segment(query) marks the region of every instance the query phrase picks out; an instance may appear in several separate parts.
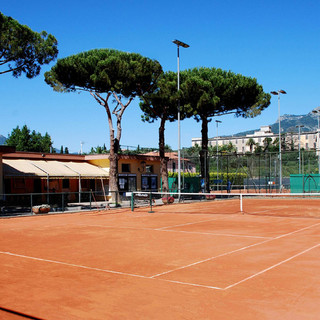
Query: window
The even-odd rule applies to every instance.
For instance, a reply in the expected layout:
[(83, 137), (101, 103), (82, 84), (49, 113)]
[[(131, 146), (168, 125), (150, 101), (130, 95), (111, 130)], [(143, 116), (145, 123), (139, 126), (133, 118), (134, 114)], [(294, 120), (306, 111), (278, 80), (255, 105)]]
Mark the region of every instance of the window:
[(146, 191), (151, 190), (156, 191), (157, 189), (157, 176), (149, 175), (151, 176), (143, 175), (141, 178), (141, 187), (142, 191)]
[(122, 164), (122, 172), (130, 172), (130, 164)]
[(136, 191), (136, 175), (119, 175), (119, 190), (122, 192), (132, 191)]
[(149, 173), (153, 173), (153, 165), (146, 165), (146, 172)]
[(172, 164), (172, 170), (174, 173), (176, 168), (176, 164), (174, 161)]

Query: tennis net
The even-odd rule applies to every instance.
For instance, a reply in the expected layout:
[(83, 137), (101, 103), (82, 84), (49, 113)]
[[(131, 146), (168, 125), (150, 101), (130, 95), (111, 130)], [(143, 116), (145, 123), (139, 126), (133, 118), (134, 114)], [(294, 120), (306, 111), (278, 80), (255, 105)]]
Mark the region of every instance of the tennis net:
[(285, 193), (249, 193), (245, 194), (241, 193), (179, 193), (141, 192), (132, 192), (131, 201), (131, 209), (134, 210), (139, 207), (147, 207), (149, 211), (156, 212), (207, 214), (234, 214), (238, 213), (243, 214), (281, 216), (312, 217), (320, 218), (320, 193), (303, 193), (299, 194)]

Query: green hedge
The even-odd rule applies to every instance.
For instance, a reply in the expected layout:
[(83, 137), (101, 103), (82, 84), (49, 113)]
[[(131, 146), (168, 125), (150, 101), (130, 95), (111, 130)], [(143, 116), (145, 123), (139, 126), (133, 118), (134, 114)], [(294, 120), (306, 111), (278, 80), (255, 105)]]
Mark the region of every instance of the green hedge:
[[(227, 183), (228, 177), (229, 179), (233, 185), (242, 185), (244, 184), (244, 180), (248, 177), (246, 173), (231, 173), (219, 172), (218, 176), (219, 180), (222, 179), (222, 184), (226, 185)], [(199, 173), (181, 173), (181, 178), (182, 176), (187, 177), (200, 177)], [(209, 177), (210, 175), (210, 184), (213, 184), (213, 181), (217, 179), (217, 173), (215, 172), (210, 172)], [(173, 178), (171, 177), (175, 178), (179, 177), (177, 172), (168, 172), (168, 177)]]

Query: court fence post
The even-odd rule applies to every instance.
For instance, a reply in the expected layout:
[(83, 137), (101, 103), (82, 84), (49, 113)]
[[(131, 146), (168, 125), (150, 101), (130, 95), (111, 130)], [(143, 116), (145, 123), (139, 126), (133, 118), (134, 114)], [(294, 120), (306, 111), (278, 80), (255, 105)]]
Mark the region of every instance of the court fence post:
[(154, 211), (152, 209), (152, 192), (150, 192), (150, 211), (147, 213), (154, 213)]
[(66, 194), (62, 193), (62, 202), (61, 200), (62, 203), (61, 204), (62, 212), (66, 211), (65, 210), (65, 195)]

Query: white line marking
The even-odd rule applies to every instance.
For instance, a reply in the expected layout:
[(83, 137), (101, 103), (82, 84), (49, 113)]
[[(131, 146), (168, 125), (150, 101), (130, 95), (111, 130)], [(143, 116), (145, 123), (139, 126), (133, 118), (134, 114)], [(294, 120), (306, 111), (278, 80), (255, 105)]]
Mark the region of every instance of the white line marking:
[[(67, 263), (53, 260), (39, 258), (12, 253), (10, 252), (4, 252), (0, 251), (0, 254), (4, 254), (16, 257), (28, 259), (45, 262), (62, 265), (72, 267), (80, 268), (89, 270), (102, 272), (120, 275), (126, 276), (135, 277), (152, 280), (155, 280), (150, 277), (134, 274), (126, 273), (110, 270), (97, 268), (74, 264)], [(158, 281), (162, 281), (184, 285), (213, 289), (218, 290), (224, 290), (223, 288), (196, 284), (191, 283), (172, 280), (162, 279), (155, 279)]]
[(244, 247), (231, 251), (215, 256), (199, 261), (193, 263), (180, 267), (157, 274), (152, 276), (151, 278), (155, 278), (170, 273), (190, 267), (212, 260), (217, 259), (217, 258), (232, 254), (236, 252), (242, 251), (251, 247), (253, 247), (264, 243), (271, 240), (267, 240), (261, 242)]
[(283, 235), (281, 235), (277, 237), (273, 238), (273, 240), (280, 239), (280, 238), (288, 236), (293, 234), (296, 233), (312, 228), (316, 226), (320, 225), (320, 223), (316, 223), (316, 224), (311, 225), (297, 230)]
[[(175, 283), (179, 284), (192, 286), (205, 288), (219, 290), (226, 290), (223, 288), (218, 287), (203, 285), (199, 284), (195, 284), (186, 282), (177, 281), (173, 280), (161, 279), (155, 279), (158, 280), (168, 282)], [(154, 278), (149, 278), (152, 279)]]
[(154, 229), (154, 230), (166, 232), (175, 232), (192, 234), (196, 234), (211, 235), (218, 236), (235, 237), (242, 237), (249, 238), (266, 239), (273, 239), (272, 237), (254, 236), (245, 235), (235, 234), (226, 234), (220, 233), (202, 232), (189, 231), (175, 230), (164, 230)]
[(150, 228), (133, 227), (125, 227), (115, 226), (99, 225), (95, 225), (89, 224), (91, 225), (85, 224), (79, 224), (79, 226), (90, 227), (96, 227), (110, 229), (125, 229), (142, 230), (153, 231), (156, 229)]
[(320, 246), (320, 243), (316, 245), (297, 254), (291, 257), (276, 264), (257, 273), (244, 279), (226, 287), (222, 290), (226, 290), (236, 286), (237, 285), (253, 278), (264, 273), (277, 267), (299, 256), (316, 248)]
[(17, 254), (9, 252), (6, 252), (0, 251), (0, 254), (4, 254), (17, 257), (29, 259), (39, 261), (47, 262), (57, 264), (74, 267), (90, 270), (103, 272), (116, 274), (128, 276), (150, 279), (150, 277), (135, 274), (125, 273), (117, 271), (110, 270), (80, 265), (74, 264), (58, 261), (53, 260), (45, 259), (29, 256)]
[(79, 225), (82, 226), (91, 227), (95, 227), (111, 229), (126, 229), (141, 230), (154, 231), (165, 232), (184, 233), (196, 234), (205, 235), (221, 236), (232, 237), (242, 237), (249, 238), (266, 239), (270, 239), (273, 237), (253, 236), (246, 235), (226, 234), (219, 233), (203, 232), (190, 231), (176, 230), (165, 230), (161, 228), (154, 229), (152, 228), (148, 228), (128, 227), (108, 226), (104, 225)]
[[(237, 252), (242, 251), (246, 249), (284, 237), (316, 226), (320, 224), (320, 222), (316, 224), (312, 225), (292, 232), (270, 239), (248, 246), (238, 249), (213, 257), (197, 262), (159, 274), (152, 276), (147, 277), (142, 275), (133, 274), (110, 270), (103, 269), (68, 263), (46, 259), (39, 258), (6, 252), (0, 251), (0, 254), (4, 254), (12, 256), (34, 260), (74, 267), (83, 269), (96, 271), (127, 276), (146, 279), (154, 279), (162, 275), (170, 273), (174, 271), (186, 268), (195, 265), (227, 255)], [(279, 263), (274, 265), (240, 281), (229, 286), (225, 288), (216, 287), (190, 283), (166, 279), (156, 279), (159, 280), (179, 284), (212, 289), (219, 290), (226, 290), (257, 276), (280, 265), (293, 259), (298, 256), (303, 254), (319, 246), (320, 244), (314, 246)]]
[(194, 222), (187, 223), (175, 225), (163, 227), (155, 229), (156, 230), (163, 230), (169, 228), (173, 228), (177, 227), (190, 225), (195, 224), (197, 224), (205, 222), (215, 221), (219, 220), (220, 222), (220, 219), (209, 219), (211, 220), (206, 220)]
[(231, 251), (215, 256), (199, 261), (180, 267), (161, 273), (152, 276), (151, 278), (155, 278), (170, 273), (190, 267), (209, 261), (214, 260), (220, 257), (226, 256), (231, 254), (245, 250), (259, 245), (273, 241), (293, 234), (314, 227), (318, 225), (320, 225), (320, 222), (316, 224), (312, 225), (292, 232), (273, 238), (244, 247)]

